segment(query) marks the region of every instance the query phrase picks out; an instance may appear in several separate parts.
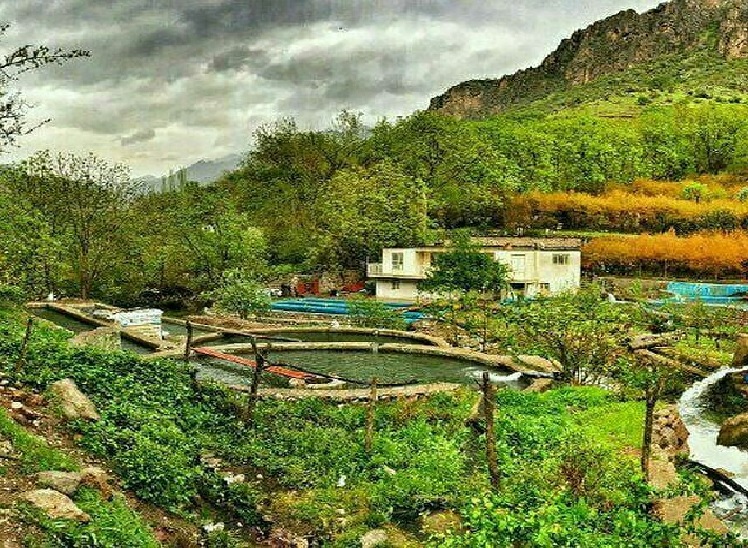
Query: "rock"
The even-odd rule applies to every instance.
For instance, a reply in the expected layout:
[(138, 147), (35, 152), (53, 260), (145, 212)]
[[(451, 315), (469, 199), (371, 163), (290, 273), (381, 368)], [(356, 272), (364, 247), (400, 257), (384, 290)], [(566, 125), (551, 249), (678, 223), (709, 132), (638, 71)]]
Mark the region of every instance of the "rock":
[(100, 417), (94, 405), (88, 397), (82, 393), (71, 379), (64, 379), (53, 383), (50, 387), (50, 391), (56, 399), (59, 404), (63, 417), (69, 420), (75, 420), (82, 419), (94, 421), (98, 421)]
[(450, 532), (456, 532), (462, 530), (462, 521), (460, 515), (453, 511), (449, 510), (445, 510), (422, 515), (419, 520), (419, 524), (421, 532), (428, 535), (433, 535), (446, 534)]
[(533, 355), (520, 355), (516, 358), (521, 365), (528, 367), (534, 370), (549, 373), (555, 373), (561, 370), (559, 366), (552, 361), (542, 357)]
[(46, 471), (36, 474), (36, 482), (39, 486), (53, 489), (68, 496), (72, 496), (80, 486), (82, 478), (81, 473), (72, 472), (50, 471)]
[(530, 386), (525, 389), (526, 392), (539, 393), (547, 392), (553, 388), (553, 380), (546, 378), (539, 378), (534, 380)]
[(382, 529), (375, 529), (370, 531), (363, 535), (360, 539), (361, 548), (373, 548), (380, 547), (388, 543), (388, 535), (386, 531)]
[(268, 541), (269, 545), (274, 548), (309, 548), (310, 544), (307, 539), (296, 536), (292, 533), (283, 529), (278, 528), (271, 531)]
[(748, 412), (731, 418), (724, 422), (721, 428), (717, 441), (719, 445), (728, 446), (734, 446), (748, 448)]
[(202, 526), (204, 532), (209, 534), (215, 532), (223, 531), (225, 528), (224, 522), (218, 522), (216, 523), (209, 523)]
[(687, 456), (690, 452), (688, 444), (689, 433), (681, 418), (676, 405), (671, 405), (659, 410), (655, 413), (653, 428), (653, 447), (658, 448), (672, 459), (678, 456), (683, 455)]
[(121, 350), (121, 335), (118, 328), (110, 327), (100, 327), (90, 331), (85, 331), (74, 336), (69, 342), (70, 345), (76, 347), (92, 347), (107, 351), (117, 351)]
[(740, 334), (738, 337), (736, 349), (733, 357), (732, 366), (734, 368), (742, 368), (748, 366), (748, 334)]
[[(701, 502), (700, 496), (682, 496), (669, 499), (662, 499), (654, 501), (653, 506), (653, 512), (661, 521), (671, 524), (683, 523), (689, 511)], [(730, 531), (708, 508), (696, 522), (697, 526), (715, 533), (724, 535)]]
[(113, 491), (109, 483), (109, 475), (103, 469), (96, 467), (86, 467), (81, 472), (81, 484), (95, 489), (99, 491), (101, 495), (106, 501), (112, 499)]
[(46, 514), (50, 519), (63, 519), (82, 522), (87, 522), (91, 519), (89, 515), (84, 512), (67, 496), (55, 490), (49, 489), (41, 489), (22, 494), (22, 499), (36, 507)]
[(674, 464), (665, 458), (665, 459), (654, 458), (650, 461), (649, 482), (652, 486), (659, 490), (663, 490), (679, 481), (679, 477)]

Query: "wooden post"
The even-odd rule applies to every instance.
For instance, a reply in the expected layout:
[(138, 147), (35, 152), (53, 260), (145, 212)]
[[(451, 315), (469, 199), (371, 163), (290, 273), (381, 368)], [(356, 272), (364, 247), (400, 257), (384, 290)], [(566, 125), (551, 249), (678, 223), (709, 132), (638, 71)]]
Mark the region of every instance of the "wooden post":
[(15, 370), (16, 372), (20, 372), (21, 368), (25, 365), (28, 348), (29, 341), (32, 333), (34, 320), (31, 316), (27, 321), (26, 332), (23, 340), (21, 346), (18, 359), (16, 363)]
[(190, 357), (193, 338), (193, 327), (189, 319), (186, 323), (187, 334), (187, 338), (185, 348), (184, 360), (189, 362)]
[(367, 410), (365, 436), (365, 451), (368, 455), (372, 452), (373, 446), (373, 439), (375, 428), (375, 414), (377, 399), (377, 378), (372, 378), (370, 385), (370, 395)]
[(258, 397), (258, 389), (261, 379), (262, 374), (266, 366), (268, 350), (266, 347), (262, 352), (258, 351), (256, 337), (252, 337), (251, 342), (255, 358), (256, 366), (254, 370), (244, 419), (246, 423), (252, 426), (254, 425), (254, 414)]
[(482, 378), (483, 408), (486, 432), (485, 431), (486, 443), (486, 455), (491, 484), (494, 489), (499, 489), (500, 477), (498, 466), (498, 459), (496, 447), (496, 437), (494, 421), (495, 400), (494, 397), (495, 392), (494, 387), (490, 381), (490, 376), (488, 372), (484, 372)]

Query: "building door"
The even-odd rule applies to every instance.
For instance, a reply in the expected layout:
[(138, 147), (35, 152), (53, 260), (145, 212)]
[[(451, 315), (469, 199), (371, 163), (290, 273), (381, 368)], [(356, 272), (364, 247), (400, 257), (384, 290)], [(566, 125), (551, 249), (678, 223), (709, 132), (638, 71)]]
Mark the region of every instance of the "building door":
[(526, 255), (511, 255), (511, 266), (514, 279), (524, 279), (526, 271)]

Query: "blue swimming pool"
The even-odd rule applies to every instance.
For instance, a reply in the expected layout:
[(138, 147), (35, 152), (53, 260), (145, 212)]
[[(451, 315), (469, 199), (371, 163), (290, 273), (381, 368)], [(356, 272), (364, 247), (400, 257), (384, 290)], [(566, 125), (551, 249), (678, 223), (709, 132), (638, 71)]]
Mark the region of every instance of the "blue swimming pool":
[[(344, 299), (320, 298), (301, 298), (297, 299), (280, 300), (272, 303), (271, 308), (274, 311), (317, 314), (346, 315), (350, 314), (349, 301)], [(385, 305), (395, 311), (402, 310), (402, 315), (409, 324), (424, 317), (423, 313), (407, 310), (413, 303), (390, 303), (384, 302)]]

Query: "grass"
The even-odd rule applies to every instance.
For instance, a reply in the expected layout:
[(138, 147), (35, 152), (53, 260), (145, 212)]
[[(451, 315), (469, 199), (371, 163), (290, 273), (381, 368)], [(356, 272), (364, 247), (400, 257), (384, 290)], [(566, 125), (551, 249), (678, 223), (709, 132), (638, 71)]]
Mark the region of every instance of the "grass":
[(20, 465), (22, 473), (31, 473), (54, 470), (63, 471), (74, 471), (80, 469), (74, 460), (64, 453), (49, 446), (43, 438), (32, 434), (12, 420), (4, 409), (0, 409), (0, 436), (7, 438), (12, 444), (14, 448), (20, 455)]
[(583, 411), (574, 416), (574, 421), (581, 430), (592, 438), (609, 442), (613, 447), (622, 449), (629, 448), (641, 448), (643, 435), (643, 426), (644, 406), (643, 402), (622, 402)]
[(79, 523), (66, 520), (51, 520), (33, 508), (23, 507), (23, 515), (27, 521), (36, 525), (41, 529), (42, 534), (27, 538), (26, 545), (30, 548), (86, 548), (90, 547), (101, 548), (157, 548), (162, 546), (154, 537), (150, 528), (137, 513), (132, 510), (122, 496), (117, 494), (112, 501), (103, 500), (99, 492), (92, 489), (83, 488), (74, 497), (75, 503), (91, 517), (91, 521), (87, 523)]

